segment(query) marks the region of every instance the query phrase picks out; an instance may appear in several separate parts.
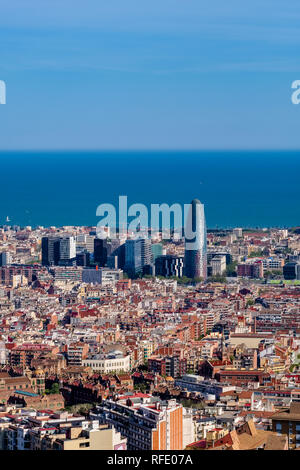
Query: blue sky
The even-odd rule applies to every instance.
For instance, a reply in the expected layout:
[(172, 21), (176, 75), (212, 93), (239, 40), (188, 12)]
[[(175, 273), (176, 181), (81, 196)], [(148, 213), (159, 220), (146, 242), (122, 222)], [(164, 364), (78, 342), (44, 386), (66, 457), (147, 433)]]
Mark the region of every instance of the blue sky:
[(246, 3), (239, 0), (150, 0), (87, 0), (83, 1), (69, 0), (2, 0), (1, 5), (0, 28), (0, 79), (5, 80), (7, 87), (7, 105), (0, 105), (0, 149), (214, 149), (299, 148), (300, 107), (291, 103), (291, 83), (300, 77), (300, 3), (296, 0), (253, 0)]

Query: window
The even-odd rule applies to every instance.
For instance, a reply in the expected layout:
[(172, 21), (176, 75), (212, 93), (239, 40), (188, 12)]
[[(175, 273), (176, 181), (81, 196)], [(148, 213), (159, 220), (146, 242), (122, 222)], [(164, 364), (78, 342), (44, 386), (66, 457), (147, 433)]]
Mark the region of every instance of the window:
[(79, 447), (82, 448), (90, 447), (90, 442), (83, 442), (79, 444)]
[(276, 432), (280, 435), (282, 432), (282, 427), (281, 423), (276, 423)]

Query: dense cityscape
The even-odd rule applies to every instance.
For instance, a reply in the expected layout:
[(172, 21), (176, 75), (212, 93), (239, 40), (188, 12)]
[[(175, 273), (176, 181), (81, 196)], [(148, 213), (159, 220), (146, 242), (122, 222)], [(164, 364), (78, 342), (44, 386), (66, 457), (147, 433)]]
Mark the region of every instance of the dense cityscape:
[(299, 144), (300, 74), (299, 62), (300, 2), (295, 0), (210, 1), (204, 0), (118, 0), (110, 1), (96, 0), (12, 0), (0, 2), (0, 156), (1, 180), (0, 221), (0, 455), (4, 467), (20, 458), (19, 466), (51, 463), (56, 467), (65, 457), (68, 468), (75, 452), (75, 467), (91, 467), (87, 457), (94, 455), (102, 470), (116, 465), (141, 470), (154, 465), (194, 465), (205, 470), (216, 467), (245, 465), (252, 455), (255, 468), (273, 451), (288, 467), (300, 448), (300, 148)]
[(188, 250), (186, 239), (173, 230), (170, 239), (165, 239), (163, 228), (150, 238), (147, 229), (140, 228), (138, 234), (119, 229), (117, 238), (111, 236), (109, 227), (104, 228), (106, 236), (98, 239), (96, 227), (71, 226), (57, 227), (24, 227), (10, 225), (9, 218), (0, 229), (0, 450), (207, 450), (296, 449), (300, 447), (300, 228), (230, 229), (207, 230), (203, 206), (196, 198), (191, 205), (193, 224), (197, 209), (202, 213), (196, 231), (199, 235), (197, 247)]

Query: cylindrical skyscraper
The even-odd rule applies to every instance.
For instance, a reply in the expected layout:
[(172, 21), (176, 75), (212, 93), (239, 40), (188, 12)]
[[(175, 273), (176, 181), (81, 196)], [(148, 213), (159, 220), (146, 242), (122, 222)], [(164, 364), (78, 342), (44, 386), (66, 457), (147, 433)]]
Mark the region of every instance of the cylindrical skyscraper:
[(190, 278), (201, 278), (206, 281), (207, 275), (207, 249), (206, 228), (206, 224), (204, 210), (204, 205), (197, 199), (195, 199), (191, 202), (185, 226), (185, 275)]

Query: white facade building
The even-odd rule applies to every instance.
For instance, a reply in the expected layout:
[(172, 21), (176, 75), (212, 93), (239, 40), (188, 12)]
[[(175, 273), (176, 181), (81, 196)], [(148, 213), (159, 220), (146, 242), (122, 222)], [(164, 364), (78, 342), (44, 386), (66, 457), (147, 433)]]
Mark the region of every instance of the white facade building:
[(128, 372), (130, 369), (130, 355), (124, 356), (124, 352), (117, 350), (109, 352), (107, 355), (100, 354), (90, 357), (89, 357), (82, 361), (82, 365), (86, 367), (91, 367), (93, 370), (104, 374), (114, 372)]
[(72, 236), (68, 236), (70, 237), (64, 237), (60, 239), (60, 253), (59, 258), (60, 256), (60, 261), (63, 261), (72, 259), (76, 258), (76, 242), (74, 237)]

